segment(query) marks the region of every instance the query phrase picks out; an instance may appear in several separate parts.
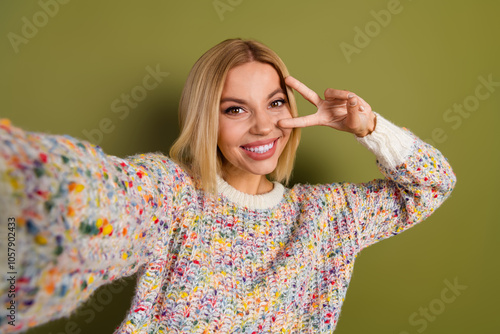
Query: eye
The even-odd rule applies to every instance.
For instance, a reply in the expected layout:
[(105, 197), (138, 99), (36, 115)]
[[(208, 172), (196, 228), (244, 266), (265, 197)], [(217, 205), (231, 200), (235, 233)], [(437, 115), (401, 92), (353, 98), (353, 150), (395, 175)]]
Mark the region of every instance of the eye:
[(236, 115), (240, 114), (244, 112), (244, 109), (240, 107), (233, 106), (228, 108), (223, 112), (226, 114), (232, 115)]
[(279, 100), (272, 101), (270, 105), (271, 105), (272, 108), (275, 108), (280, 107), (286, 103), (287, 102), (283, 99), (277, 99)]

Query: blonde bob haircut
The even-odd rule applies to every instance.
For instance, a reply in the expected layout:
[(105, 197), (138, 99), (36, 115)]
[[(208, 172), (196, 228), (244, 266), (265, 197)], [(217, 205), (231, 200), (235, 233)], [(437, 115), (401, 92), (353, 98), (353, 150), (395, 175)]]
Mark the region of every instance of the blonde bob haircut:
[[(217, 146), (220, 103), (223, 88), (228, 71), (237, 66), (254, 61), (269, 64), (275, 68), (279, 76), (281, 87), (286, 94), (292, 117), (298, 116), (296, 103), (292, 89), (285, 85), (284, 78), (290, 75), (285, 65), (276, 53), (263, 44), (254, 40), (243, 40), (238, 38), (226, 40), (213, 47), (201, 56), (194, 65), (189, 74), (183, 89), (179, 105), (179, 112), (180, 134), (170, 150), (170, 158), (186, 169), (204, 190), (215, 195), (217, 191), (217, 175), (221, 176), (221, 169), (223, 156)], [(276, 169), (269, 175), (270, 179), (287, 184), (290, 178), (300, 137), (300, 129), (294, 128), (286, 145), (278, 161)]]

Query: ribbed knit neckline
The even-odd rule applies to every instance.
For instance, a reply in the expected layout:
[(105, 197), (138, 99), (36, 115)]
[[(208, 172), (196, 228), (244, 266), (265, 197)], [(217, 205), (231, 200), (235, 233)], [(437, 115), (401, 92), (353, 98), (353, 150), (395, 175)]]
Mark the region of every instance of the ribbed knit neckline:
[(231, 201), (239, 205), (244, 206), (250, 209), (267, 209), (271, 208), (276, 205), (282, 200), (285, 189), (283, 185), (278, 182), (274, 181), (273, 183), (274, 187), (271, 191), (263, 194), (255, 195), (244, 193), (236, 189), (219, 176), (217, 176), (217, 180), (218, 192), (227, 197)]

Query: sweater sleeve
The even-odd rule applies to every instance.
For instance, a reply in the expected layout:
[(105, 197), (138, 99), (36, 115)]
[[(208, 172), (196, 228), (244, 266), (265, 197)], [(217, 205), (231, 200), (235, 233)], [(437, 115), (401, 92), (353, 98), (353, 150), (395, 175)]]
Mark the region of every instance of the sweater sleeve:
[(0, 283), (0, 295), (2, 306), (0, 313), (0, 333), (17, 332), (53, 319), (69, 315), (100, 286), (113, 280), (133, 274), (150, 258), (157, 255), (167, 242), (173, 228), (172, 218), (176, 209), (175, 189), (179, 189), (179, 174), (176, 165), (159, 153), (140, 154), (124, 159), (104, 154), (100, 148), (66, 135), (54, 135), (24, 131), (10, 124), (9, 120), (3, 119), (0, 124), (0, 239), (2, 279)]
[(422, 221), (430, 215), (448, 198), (456, 183), (456, 178), (448, 162), (438, 150), (422, 141), (408, 130), (397, 126), (377, 114), (377, 123), (376, 130), (370, 135), (356, 139), (363, 145), (376, 155), (378, 168), (386, 178), (361, 184), (353, 184), (347, 183), (343, 185), (347, 203), (352, 212), (358, 246), (360, 250), (381, 240), (397, 234), (409, 228)]

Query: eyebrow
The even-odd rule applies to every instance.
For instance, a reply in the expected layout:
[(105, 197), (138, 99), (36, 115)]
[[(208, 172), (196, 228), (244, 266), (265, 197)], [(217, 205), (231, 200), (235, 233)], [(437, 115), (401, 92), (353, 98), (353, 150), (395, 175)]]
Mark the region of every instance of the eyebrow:
[[(245, 104), (247, 102), (244, 100), (230, 97), (226, 97), (226, 98), (221, 99), (220, 103), (231, 101), (236, 102), (241, 104)], [(269, 99), (278, 93), (284, 93), (283, 89), (281, 87), (279, 88), (278, 88), (272, 92), (267, 96), (267, 99)]]

